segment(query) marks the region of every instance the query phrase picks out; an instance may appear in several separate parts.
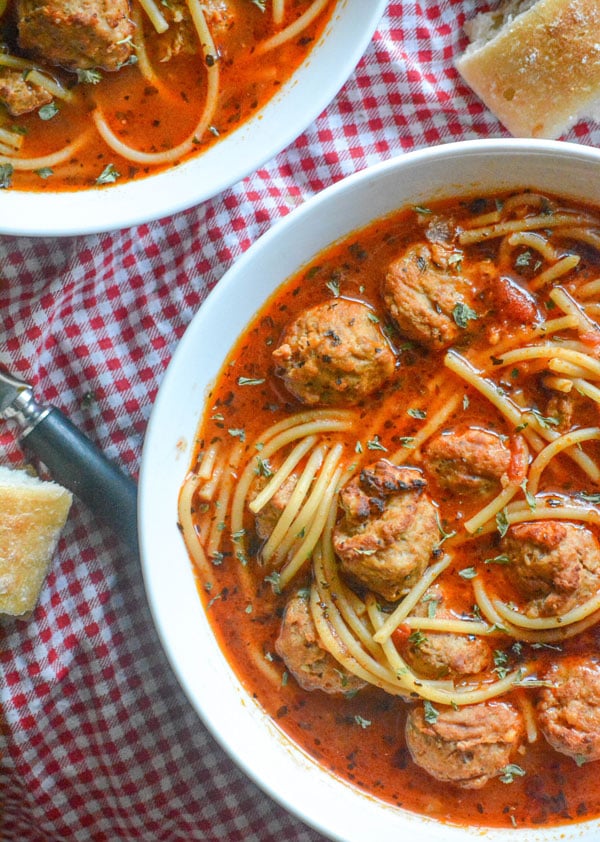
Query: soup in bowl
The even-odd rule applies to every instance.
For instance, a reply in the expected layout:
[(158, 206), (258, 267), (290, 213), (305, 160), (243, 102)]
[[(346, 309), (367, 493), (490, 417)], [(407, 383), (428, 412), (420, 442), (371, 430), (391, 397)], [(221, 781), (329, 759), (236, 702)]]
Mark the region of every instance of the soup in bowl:
[(84, 7), (50, 3), (36, 6), (25, 0), (8, 0), (0, 5), (0, 183), (4, 210), (2, 233), (78, 233), (119, 228), (181, 210), (210, 197), (239, 180), (290, 143), (332, 99), (353, 69), (373, 34), (385, 3), (362, 4), (351, 0), (268, 0), (212, 0), (203, 4), (194, 0), (164, 4), (148, 0), (115, 0), (109, 5), (93, 2)]
[(530, 839), (594, 839), (599, 829), (600, 665), (597, 656), (600, 566), (599, 344), (600, 195), (592, 177), (600, 157), (596, 150), (567, 144), (513, 140), (458, 143), (416, 152), (355, 175), (306, 203), (257, 242), (221, 280), (193, 321), (174, 355), (151, 417), (144, 448), (140, 492), (140, 528), (144, 578), (157, 627), (174, 669), (199, 715), (236, 762), (274, 798), (332, 839), (358, 840), (369, 834), (389, 841), (408, 831), (419, 839), (511, 838), (519, 830)]

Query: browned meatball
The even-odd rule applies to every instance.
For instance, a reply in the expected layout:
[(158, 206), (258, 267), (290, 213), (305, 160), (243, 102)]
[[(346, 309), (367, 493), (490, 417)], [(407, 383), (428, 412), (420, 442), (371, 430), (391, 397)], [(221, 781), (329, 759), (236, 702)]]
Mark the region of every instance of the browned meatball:
[(458, 708), (435, 706), (436, 713), (427, 715), (423, 705), (415, 705), (409, 712), (406, 724), (406, 742), (414, 762), (436, 779), (465, 788), (475, 789), (483, 786), (492, 778), (498, 776), (510, 762), (519, 746), (524, 730), (521, 714), (509, 703), (492, 701)]
[(493, 432), (475, 427), (471, 427), (461, 431), (448, 431), (434, 438), (425, 450), (426, 466), (442, 487), (456, 493), (469, 494), (485, 494), (497, 489), (501, 479), (508, 471), (511, 459), (511, 452), (501, 437)]
[(340, 493), (340, 501), (344, 514), (334, 531), (333, 542), (343, 571), (353, 580), (371, 589), (390, 601), (394, 601), (409, 590), (423, 572), (439, 539), (435, 506), (425, 491), (426, 482), (418, 468), (398, 467), (385, 460), (379, 460), (374, 466), (362, 470)]
[(595, 661), (588, 660), (582, 657), (574, 657), (559, 662), (551, 666), (541, 678), (553, 684), (541, 690), (537, 705), (538, 720), (541, 729), (548, 743), (557, 751), (570, 756), (579, 761), (592, 761), (600, 759), (600, 665)]
[[(198, 36), (189, 12), (187, 3), (180, 0), (169, 0), (168, 4), (161, 4), (161, 11), (169, 24), (169, 28), (154, 39), (158, 44), (158, 60), (164, 62), (184, 53), (191, 54), (196, 53), (198, 49)], [(232, 8), (230, 0), (204, 0), (203, 5), (203, 11), (213, 39), (219, 51), (219, 56), (223, 60), (224, 52), (221, 40), (235, 25), (236, 16)]]
[(331, 694), (344, 694), (354, 692), (364, 686), (364, 682), (345, 670), (321, 644), (317, 631), (312, 618), (307, 600), (299, 594), (290, 599), (286, 607), (279, 635), (275, 643), (275, 650), (283, 660), (287, 668), (302, 688), (307, 691), (318, 690)]
[(528, 600), (524, 610), (529, 617), (552, 616), (570, 610), (588, 599), (596, 592), (600, 582), (600, 547), (595, 537), (587, 528), (568, 523), (550, 521), (535, 521), (511, 526), (502, 542), (503, 548), (511, 563), (505, 567), (507, 573), (524, 598)]
[(109, 70), (115, 70), (128, 61), (133, 50), (130, 41), (133, 31), (128, 0), (45, 0), (18, 0), (17, 5), (19, 40), (21, 48), (41, 61), (71, 69), (87, 69), (99, 67)]
[[(456, 634), (426, 630), (422, 632), (410, 634), (400, 646), (400, 653), (414, 670), (423, 677), (436, 679), (448, 676), (459, 676), (472, 675), (482, 672), (492, 665), (492, 650), (485, 640), (474, 635)], [(444, 597), (437, 587), (428, 591), (412, 612), (412, 616), (427, 617), (433, 607), (432, 615), (438, 618), (449, 618), (455, 616), (452, 611), (444, 607)]]
[(52, 95), (46, 90), (27, 81), (22, 70), (0, 67), (0, 102), (4, 104), (11, 115), (19, 116), (32, 111), (52, 101)]
[(458, 312), (466, 305), (472, 308), (468, 287), (464, 279), (449, 267), (448, 260), (452, 252), (437, 246), (418, 244), (412, 246), (389, 266), (384, 282), (383, 293), (386, 306), (394, 322), (405, 335), (433, 349), (442, 349), (454, 343), (460, 337), (462, 320)]
[(336, 405), (354, 404), (381, 388), (395, 370), (395, 358), (370, 308), (358, 302), (339, 298), (304, 311), (287, 329), (281, 344), (273, 353), (278, 373), (291, 393), (300, 401), (309, 405), (321, 404)]
[(576, 412), (576, 395), (557, 392), (549, 398), (545, 415), (552, 420), (553, 427), (562, 432), (566, 432), (572, 427)]

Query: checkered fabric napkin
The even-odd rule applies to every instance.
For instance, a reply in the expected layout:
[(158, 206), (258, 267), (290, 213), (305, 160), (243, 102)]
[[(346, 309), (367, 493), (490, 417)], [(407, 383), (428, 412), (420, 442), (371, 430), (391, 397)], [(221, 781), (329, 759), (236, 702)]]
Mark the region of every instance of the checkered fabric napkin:
[[(338, 97), (293, 144), (257, 172), (206, 204), (162, 221), (111, 234), (54, 240), (0, 237), (0, 363), (33, 382), (39, 399), (56, 404), (116, 462), (136, 477), (145, 428), (160, 382), (180, 336), (207, 294), (237, 257), (277, 220), (313, 194), (357, 170), (411, 149), (449, 141), (507, 134), (457, 77), (452, 61), (465, 44), (462, 23), (483, 5), (475, 0), (391, 1), (369, 49)], [(118, 540), (75, 503), (35, 615), (28, 621), (5, 621), (0, 628), (0, 838), (17, 842), (78, 841), (211, 842), (316, 842), (320, 837), (261, 793), (215, 744), (184, 697), (164, 657), (147, 608), (139, 567)], [(600, 146), (599, 127), (580, 125), (566, 139)], [(21, 459), (12, 431), (0, 429), (3, 462)]]

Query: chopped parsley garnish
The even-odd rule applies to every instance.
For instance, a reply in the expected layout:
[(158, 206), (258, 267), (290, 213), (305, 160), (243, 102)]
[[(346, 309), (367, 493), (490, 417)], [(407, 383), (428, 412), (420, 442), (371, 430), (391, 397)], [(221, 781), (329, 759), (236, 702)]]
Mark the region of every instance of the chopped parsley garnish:
[(231, 428), (227, 430), (230, 436), (234, 437), (239, 438), (241, 442), (245, 441), (245, 428)]
[(5, 189), (10, 187), (12, 183), (12, 176), (14, 171), (13, 166), (9, 163), (0, 164), (0, 189)]
[(423, 644), (427, 639), (426, 635), (420, 630), (415, 630), (410, 634), (407, 641), (417, 648)]
[(427, 415), (426, 411), (419, 409), (414, 409), (410, 408), (412, 409), (407, 410), (407, 414), (412, 417), (416, 419), (425, 419)]
[(387, 449), (381, 442), (378, 435), (375, 435), (372, 440), (367, 441), (367, 448), (370, 450), (374, 450), (387, 451)]
[(535, 409), (531, 409), (531, 413), (542, 427), (547, 428), (554, 426), (558, 426), (560, 423), (559, 419), (542, 415), (539, 410)]
[(476, 312), (466, 304), (460, 302), (455, 305), (452, 311), (452, 316), (457, 326), (463, 329), (467, 327), (469, 321), (478, 319), (478, 316)]
[(264, 577), (264, 581), (270, 583), (275, 594), (281, 594), (280, 581), (280, 574), (276, 571), (274, 571), (268, 575)]
[(438, 605), (439, 603), (437, 599), (433, 598), (429, 600), (427, 608), (427, 615), (429, 619), (435, 618), (437, 611)]
[(494, 662), (494, 670), (500, 679), (504, 678), (509, 674), (508, 657), (507, 653), (501, 650), (495, 650), (493, 658)]
[(527, 486), (527, 479), (524, 479), (520, 486), (525, 496), (528, 505), (531, 510), (535, 510), (537, 503), (534, 495), (529, 492)]
[(439, 712), (433, 705), (429, 700), (425, 700), (423, 704), (424, 712), (424, 719), (426, 723), (433, 724), (436, 722), (439, 715)]
[(516, 777), (523, 777), (526, 771), (516, 764), (507, 764), (501, 771), (499, 778), (500, 781), (508, 784), (513, 782)]
[(515, 268), (527, 268), (531, 263), (532, 259), (532, 255), (531, 251), (527, 250), (517, 256), (515, 263)]
[(511, 560), (509, 556), (505, 554), (501, 554), (491, 558), (484, 559), (484, 564), (499, 564), (503, 565), (510, 564)]
[(54, 172), (50, 167), (45, 167), (35, 170), (35, 172), (41, 179), (46, 179), (52, 176)]
[(467, 567), (469, 568), (464, 568), (459, 571), (458, 574), (462, 578), (468, 580), (475, 578), (477, 575), (477, 570), (473, 567)]
[(508, 530), (509, 526), (506, 510), (504, 509), (497, 513), (496, 518), (496, 522), (498, 531), (501, 537), (505, 536)]
[(221, 591), (221, 592), (217, 594), (208, 601), (207, 608), (210, 609), (214, 604), (214, 603), (223, 598), (223, 591)]
[(47, 121), (55, 117), (59, 113), (59, 109), (57, 105), (52, 101), (38, 109), (38, 115), (43, 121)]
[(91, 68), (93, 69), (76, 69), (78, 83), (83, 84), (89, 84), (94, 85), (99, 84), (102, 80), (102, 73), (97, 69)]
[(440, 518), (438, 511), (436, 510), (435, 514), (437, 526), (439, 531), (441, 540), (438, 542), (437, 546), (438, 550), (445, 541), (455, 536), (457, 531), (447, 532), (445, 529)]
[(268, 460), (264, 460), (259, 457), (256, 458), (257, 464), (256, 474), (259, 476), (267, 477), (267, 478), (272, 476), (274, 472), (269, 463)]
[(576, 496), (590, 503), (595, 504), (600, 504), (600, 493), (591, 493), (583, 491), (579, 491), (581, 492), (577, 492)]
[(355, 715), (354, 720), (360, 727), (364, 729), (368, 728), (371, 724), (371, 721), (364, 718), (359, 715)]
[(106, 166), (103, 170), (100, 175), (96, 180), (96, 185), (102, 185), (116, 182), (120, 178), (120, 174), (112, 163)]

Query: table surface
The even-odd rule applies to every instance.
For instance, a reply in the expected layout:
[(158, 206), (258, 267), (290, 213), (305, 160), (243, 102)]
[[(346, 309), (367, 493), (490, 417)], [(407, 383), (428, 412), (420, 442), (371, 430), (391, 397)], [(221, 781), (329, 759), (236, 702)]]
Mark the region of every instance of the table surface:
[[(476, 0), (391, 1), (363, 58), (335, 100), (293, 144), (255, 173), (206, 203), (170, 218), (115, 233), (60, 239), (0, 237), (1, 362), (34, 382), (37, 397), (57, 405), (115, 461), (136, 478), (145, 429), (157, 391), (176, 344), (206, 295), (240, 254), (278, 219), (319, 190), (364, 167), (415, 148), (462, 139), (508, 136), (457, 75), (452, 63), (465, 44), (462, 23), (484, 5)], [(35, 613), (28, 620), (4, 620), (0, 631), (0, 839), (24, 842), (75, 840), (164, 840), (236, 842), (315, 842), (323, 837), (280, 808), (239, 771), (208, 734), (180, 689), (162, 651), (147, 607), (138, 560), (78, 502), (74, 504)], [(600, 127), (581, 123), (562, 139), (600, 146)], [(5, 463), (22, 460), (13, 432), (5, 427), (0, 434)]]

